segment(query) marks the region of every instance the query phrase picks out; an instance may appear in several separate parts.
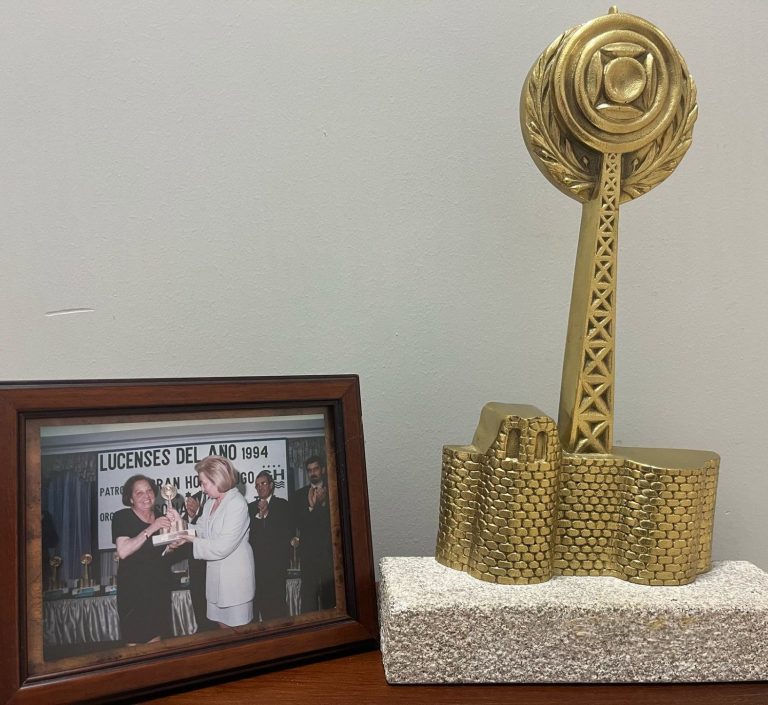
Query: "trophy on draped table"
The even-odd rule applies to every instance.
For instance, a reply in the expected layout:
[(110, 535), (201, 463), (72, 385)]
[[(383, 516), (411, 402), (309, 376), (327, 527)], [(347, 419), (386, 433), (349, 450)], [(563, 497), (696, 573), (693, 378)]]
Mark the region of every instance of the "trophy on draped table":
[(58, 555), (53, 555), (48, 560), (50, 571), (46, 588), (43, 594), (45, 600), (59, 599), (69, 594), (69, 588), (65, 587), (62, 583), (59, 572), (63, 561), (62, 557)]
[(78, 586), (72, 590), (73, 597), (91, 597), (98, 594), (101, 590), (101, 585), (96, 585), (91, 577), (90, 568), (93, 561), (93, 557), (91, 553), (86, 553), (81, 556), (80, 561), (82, 567), (81, 576), (78, 581)]

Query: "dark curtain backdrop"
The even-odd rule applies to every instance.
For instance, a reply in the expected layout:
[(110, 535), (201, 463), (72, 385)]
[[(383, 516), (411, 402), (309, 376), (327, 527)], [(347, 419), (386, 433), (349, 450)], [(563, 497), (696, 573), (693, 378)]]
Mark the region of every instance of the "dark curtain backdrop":
[(62, 564), (59, 570), (59, 580), (65, 581), (81, 577), (81, 556), (86, 553), (92, 554), (94, 559), (90, 569), (91, 577), (98, 580), (100, 573), (97, 545), (97, 518), (94, 514), (94, 498), (96, 493), (97, 453), (90, 452), (42, 456), (42, 508), (50, 513), (58, 539), (58, 545), (48, 548), (48, 554), (61, 556)]

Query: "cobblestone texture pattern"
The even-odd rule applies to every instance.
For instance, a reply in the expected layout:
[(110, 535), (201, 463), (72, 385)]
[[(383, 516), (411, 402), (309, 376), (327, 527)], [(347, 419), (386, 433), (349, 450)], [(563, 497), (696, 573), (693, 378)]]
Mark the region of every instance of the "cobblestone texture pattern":
[(483, 410), (485, 424), (497, 422), (498, 433), (486, 443), (478, 444), (479, 429), (471, 446), (444, 446), (436, 560), (485, 581), (503, 584), (530, 584), (543, 582), (555, 575), (607, 575), (646, 585), (683, 585), (709, 569), (719, 457), (714, 453), (701, 452), (702, 462), (699, 467), (659, 467), (636, 461), (616, 447), (612, 454), (562, 453), (555, 421), (542, 413), (521, 415), (517, 410), (527, 408), (494, 404)]

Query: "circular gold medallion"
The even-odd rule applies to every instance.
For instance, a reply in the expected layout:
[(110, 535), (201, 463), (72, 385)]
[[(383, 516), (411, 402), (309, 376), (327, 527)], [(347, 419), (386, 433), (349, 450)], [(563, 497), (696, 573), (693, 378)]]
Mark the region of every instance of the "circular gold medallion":
[(600, 152), (626, 153), (635, 150), (651, 141), (670, 125), (679, 103), (682, 81), (682, 69), (678, 54), (664, 34), (654, 26), (641, 18), (625, 14), (610, 14), (587, 23), (574, 31), (560, 51), (553, 73), (554, 106), (564, 127), (585, 145)]
[(636, 198), (659, 184), (671, 174), (685, 154), (690, 144), (697, 111), (695, 84), (681, 56), (660, 30), (641, 17), (613, 12), (567, 31), (548, 46), (532, 67), (525, 82), (521, 98), (521, 125), (526, 145), (537, 166), (551, 182), (569, 196), (585, 202), (594, 197), (600, 167), (604, 154), (621, 154), (621, 203)]

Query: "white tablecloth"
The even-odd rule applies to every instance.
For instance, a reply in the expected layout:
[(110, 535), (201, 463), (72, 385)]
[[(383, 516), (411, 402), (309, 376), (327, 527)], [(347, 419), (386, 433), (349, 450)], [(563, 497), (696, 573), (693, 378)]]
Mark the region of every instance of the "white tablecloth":
[[(44, 642), (48, 646), (114, 641), (120, 641), (120, 632), (115, 595), (80, 598), (71, 598), (43, 601), (43, 616)], [(177, 590), (172, 592), (172, 617), (174, 636), (196, 633), (197, 627), (189, 591)]]

